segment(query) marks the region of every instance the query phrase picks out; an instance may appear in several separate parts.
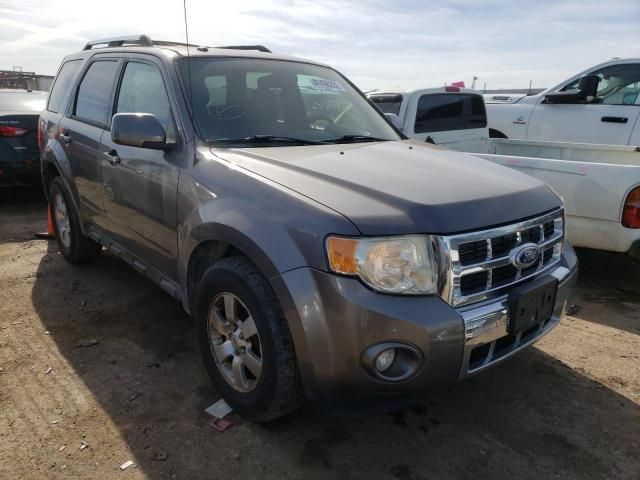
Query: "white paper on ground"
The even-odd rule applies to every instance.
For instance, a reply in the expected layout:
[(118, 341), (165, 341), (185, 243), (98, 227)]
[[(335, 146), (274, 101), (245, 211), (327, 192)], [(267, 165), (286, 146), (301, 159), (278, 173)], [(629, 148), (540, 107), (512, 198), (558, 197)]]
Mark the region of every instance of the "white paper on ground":
[(204, 411), (208, 414), (219, 419), (223, 418), (234, 410), (222, 399), (221, 399), (210, 406)]

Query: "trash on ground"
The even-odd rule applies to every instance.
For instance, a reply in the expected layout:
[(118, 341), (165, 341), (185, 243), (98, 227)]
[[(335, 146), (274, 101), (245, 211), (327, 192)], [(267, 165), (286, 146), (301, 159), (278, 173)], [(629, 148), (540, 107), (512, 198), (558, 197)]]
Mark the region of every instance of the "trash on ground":
[(158, 450), (160, 451), (154, 451), (151, 457), (152, 460), (159, 461), (164, 461), (168, 458), (168, 454), (167, 452)]
[(567, 308), (567, 312), (569, 315), (573, 315), (578, 314), (582, 307), (576, 304), (572, 304)]
[(48, 367), (44, 372), (44, 374), (48, 374), (52, 371), (52, 367)]
[(129, 467), (135, 464), (134, 463), (132, 460), (128, 460), (119, 466), (120, 469), (124, 471), (125, 470)]
[(81, 451), (89, 447), (88, 443), (84, 442), (86, 441), (81, 441), (80, 449)]
[(217, 418), (211, 422), (211, 424), (217, 431), (222, 432), (223, 432), (231, 426), (231, 422), (228, 421), (223, 419)]
[(99, 343), (99, 341), (95, 339), (81, 339), (80, 341), (79, 339), (77, 346), (80, 347), (89, 347), (100, 344)]
[(216, 402), (208, 407), (205, 412), (214, 417), (218, 419), (222, 419), (234, 410), (222, 399), (221, 399)]
[(66, 449), (66, 445), (63, 445), (59, 447), (58, 452), (61, 452)]

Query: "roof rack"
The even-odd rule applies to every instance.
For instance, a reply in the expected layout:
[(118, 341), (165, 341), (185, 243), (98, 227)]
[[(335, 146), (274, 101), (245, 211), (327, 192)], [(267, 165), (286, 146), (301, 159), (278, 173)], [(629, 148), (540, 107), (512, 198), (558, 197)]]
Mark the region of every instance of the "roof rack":
[(95, 46), (101, 45), (105, 45), (108, 47), (113, 47), (122, 46), (126, 44), (134, 45), (153, 46), (153, 43), (149, 36), (145, 35), (141, 35), (137, 36), (127, 36), (107, 38), (88, 42), (82, 50), (91, 50)]
[(266, 53), (273, 53), (268, 48), (262, 45), (236, 45), (234, 46), (219, 46), (214, 48), (218, 48), (223, 49), (244, 50), (254, 50)]
[[(196, 47), (200, 45), (177, 42), (160, 40), (153, 41), (148, 35), (141, 35), (114, 37), (91, 41), (86, 44), (83, 50), (90, 50), (94, 47), (103, 45), (107, 47), (117, 47), (129, 45), (154, 46), (173, 46)], [(255, 50), (267, 53), (272, 53), (269, 49), (261, 45), (238, 45), (236, 46), (222, 46), (214, 48), (240, 50)]]

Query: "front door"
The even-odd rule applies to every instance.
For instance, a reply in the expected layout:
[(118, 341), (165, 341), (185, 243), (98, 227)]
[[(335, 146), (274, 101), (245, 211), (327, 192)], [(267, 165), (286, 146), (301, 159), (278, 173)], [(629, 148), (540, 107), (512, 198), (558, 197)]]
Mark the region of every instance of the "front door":
[[(640, 113), (640, 63), (627, 63), (608, 66), (593, 72), (600, 77), (595, 100), (589, 103), (573, 104), (548, 104), (543, 98), (533, 111), (527, 133), (527, 140), (622, 145), (629, 144), (632, 131)], [(558, 90), (562, 91), (577, 89), (579, 80), (575, 80)]]
[[(176, 208), (180, 153), (179, 143), (169, 153), (161, 150), (120, 145), (113, 142), (107, 131), (102, 139), (101, 160), (103, 197), (110, 230), (115, 240), (132, 253), (171, 279), (177, 279), (177, 235)], [(125, 64), (114, 106), (114, 113), (152, 113), (165, 128), (167, 139), (177, 140), (177, 132), (162, 74), (157, 65), (150, 61), (130, 60)]]

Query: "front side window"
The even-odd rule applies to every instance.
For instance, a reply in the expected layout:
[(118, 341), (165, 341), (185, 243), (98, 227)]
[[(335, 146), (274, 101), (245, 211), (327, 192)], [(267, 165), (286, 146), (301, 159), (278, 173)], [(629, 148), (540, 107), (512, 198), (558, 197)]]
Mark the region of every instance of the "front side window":
[(67, 103), (68, 96), (73, 86), (73, 82), (82, 63), (81, 60), (73, 60), (67, 62), (61, 67), (49, 96), (47, 110), (56, 113), (64, 109)]
[[(609, 105), (635, 105), (640, 93), (640, 64), (621, 64), (605, 67), (592, 73), (599, 77), (598, 87), (594, 103)], [(561, 89), (561, 91), (577, 90), (580, 79), (577, 79)]]
[(105, 125), (107, 120), (112, 89), (114, 84), (118, 63), (115, 61), (97, 61), (90, 65), (90, 66), (80, 84), (78, 91), (74, 115), (80, 119), (85, 120), (101, 125)]
[(168, 136), (173, 129), (173, 124), (170, 105), (167, 92), (160, 71), (154, 66), (149, 64), (136, 62), (129, 62), (126, 66), (122, 80), (116, 105), (116, 113), (149, 113), (154, 115), (166, 130)]
[(425, 94), (419, 98), (414, 129), (414, 133), (423, 133), (469, 129), (486, 128), (487, 120), (484, 102), (481, 95), (465, 93), (443, 93), (441, 94)]
[(221, 143), (253, 137), (285, 137), (310, 143), (354, 141), (354, 136), (359, 141), (394, 140), (400, 139), (397, 134), (382, 115), (371, 106), (343, 77), (330, 68), (298, 62), (241, 58), (204, 58), (180, 59), (180, 72), (183, 82), (190, 90), (184, 96), (191, 101), (200, 134), (204, 140)]

